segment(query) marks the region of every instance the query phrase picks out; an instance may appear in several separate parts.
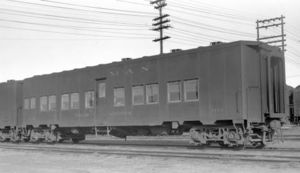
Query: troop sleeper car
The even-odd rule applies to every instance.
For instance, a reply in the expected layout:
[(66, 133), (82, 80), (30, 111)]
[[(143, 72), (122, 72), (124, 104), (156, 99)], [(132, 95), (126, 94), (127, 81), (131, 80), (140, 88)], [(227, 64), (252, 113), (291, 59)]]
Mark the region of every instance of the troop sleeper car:
[(293, 119), (295, 124), (296, 123), (299, 124), (300, 122), (300, 86), (299, 86), (295, 88), (293, 92), (293, 107), (294, 111), (293, 114), (294, 112), (293, 116), (294, 115)]
[(217, 142), (223, 145), (235, 146), (248, 144), (253, 145), (260, 145), (272, 139), (272, 135), (280, 126), (280, 119), (286, 115), (285, 78), (284, 60), (282, 52), (278, 48), (255, 42), (247, 41), (229, 42), (183, 51), (179, 50), (170, 53), (136, 59), (125, 58), (120, 62), (114, 62), (109, 64), (38, 76), (19, 81), (12, 81), (0, 85), (1, 140), (47, 141), (54, 142), (70, 139), (77, 142), (84, 139), (86, 134), (95, 132), (100, 133), (107, 131), (112, 135), (124, 138), (130, 135), (162, 135), (179, 134), (190, 131), (193, 142), (200, 144), (206, 144), (212, 142)]

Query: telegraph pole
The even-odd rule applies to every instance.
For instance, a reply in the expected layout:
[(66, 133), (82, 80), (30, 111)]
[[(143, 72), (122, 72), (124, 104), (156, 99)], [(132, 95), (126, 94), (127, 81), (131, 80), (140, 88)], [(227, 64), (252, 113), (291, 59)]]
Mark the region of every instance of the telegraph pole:
[[(284, 21), (285, 17), (282, 15), (279, 17), (261, 20), (257, 20), (257, 41), (266, 43), (270, 45), (278, 47), (281, 51), (283, 56), (282, 62), (283, 61), (282, 65), (279, 64), (275, 66), (272, 69), (271, 64), (271, 59), (269, 56), (267, 59), (268, 68), (267, 69), (267, 79), (270, 83), (273, 77), (275, 82), (275, 77), (277, 78), (278, 76), (278, 81), (283, 81), (284, 85), (277, 88), (275, 86), (274, 92), (278, 90), (280, 96), (275, 99), (274, 107), (269, 104), (271, 103), (268, 104), (271, 109), (275, 112), (276, 111), (280, 111), (281, 113), (281, 103), (282, 102), (278, 100), (282, 100), (283, 105), (288, 102), (287, 97), (284, 96), (287, 94), (286, 85), (285, 86), (286, 80), (285, 75), (279, 75), (275, 72), (285, 72), (285, 54), (286, 48), (285, 50), (286, 44), (285, 45), (286, 38), (285, 40), (286, 35), (284, 32), (284, 26), (285, 22)], [(267, 30), (270, 28), (277, 28), (275, 27), (280, 27), (280, 34), (276, 33), (272, 35), (268, 34), (267, 36), (265, 32), (264, 33), (262, 38), (261, 35), (263, 35), (259, 32), (263, 30), (261, 29)], [(272, 97), (272, 87), (270, 84), (268, 87), (269, 92), (268, 90), (269, 97)], [(283, 106), (282, 110), (284, 114), (288, 110), (287, 106)], [(283, 92), (280, 92), (282, 88)], [(274, 72), (270, 71), (274, 70)], [(276, 103), (277, 106), (275, 106)], [(278, 68), (277, 70), (275, 69)]]
[(164, 14), (162, 13), (162, 9), (167, 5), (165, 1), (167, 0), (154, 0), (156, 1), (152, 1), (149, 3), (153, 5), (155, 4), (154, 8), (159, 10), (159, 17), (154, 18), (153, 21), (157, 23), (155, 23), (151, 24), (156, 28), (154, 28), (151, 30), (158, 31), (159, 31), (160, 35), (160, 37), (156, 39), (152, 40), (155, 42), (160, 42), (160, 54), (163, 54), (163, 41), (170, 38), (169, 36), (164, 36), (163, 34), (163, 30), (166, 29), (171, 28), (169, 27), (171, 26), (166, 24), (170, 22), (170, 20), (166, 18), (170, 16), (168, 14)]
[[(279, 47), (282, 51), (284, 55), (285, 49), (286, 43), (285, 45), (286, 38), (285, 40), (286, 34), (284, 34), (284, 26), (285, 22), (284, 21), (285, 17), (283, 16), (280, 17), (273, 18), (261, 20), (257, 20), (257, 28), (256, 26), (257, 32), (257, 40), (258, 42), (262, 41), (266, 43), (271, 45), (277, 43), (281, 43), (281, 45), (273, 45)], [(279, 27), (280, 25), (281, 32), (279, 35), (275, 35), (263, 37), (260, 36), (260, 29), (266, 29), (274, 27)]]

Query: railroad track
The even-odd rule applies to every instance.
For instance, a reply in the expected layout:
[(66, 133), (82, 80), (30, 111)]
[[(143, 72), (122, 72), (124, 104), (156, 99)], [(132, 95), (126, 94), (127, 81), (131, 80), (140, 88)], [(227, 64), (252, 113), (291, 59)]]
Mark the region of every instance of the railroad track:
[(152, 148), (146, 147), (142, 148), (138, 147), (110, 147), (75, 145), (61, 145), (33, 144), (29, 144), (23, 145), (7, 143), (0, 143), (0, 149), (11, 150), (25, 151), (48, 152), (66, 153), (81, 154), (117, 155), (134, 156), (156, 157), (173, 158), (205, 159), (230, 160), (242, 161), (255, 162), (300, 162), (300, 158), (299, 154), (278, 152), (273, 150), (273, 152), (264, 152), (264, 150), (259, 151), (241, 151), (207, 150), (189, 150), (177, 148), (178, 149), (164, 147), (158, 148)]
[(240, 149), (246, 150), (257, 151), (272, 152), (276, 151), (281, 152), (299, 152), (299, 156), (300, 154), (300, 148), (283, 148), (267, 147), (259, 149), (255, 148), (238, 148), (222, 147), (218, 145), (199, 146), (195, 146), (191, 144), (190, 145), (188, 140), (175, 140), (171, 139), (173, 140), (130, 140), (126, 141), (122, 140), (103, 140), (105, 141), (97, 140), (90, 140), (84, 141), (78, 144), (81, 145), (87, 145), (114, 146), (123, 146), (144, 147), (167, 147), (182, 148), (199, 150), (203, 149), (208, 150), (212, 149), (213, 150), (242, 150)]

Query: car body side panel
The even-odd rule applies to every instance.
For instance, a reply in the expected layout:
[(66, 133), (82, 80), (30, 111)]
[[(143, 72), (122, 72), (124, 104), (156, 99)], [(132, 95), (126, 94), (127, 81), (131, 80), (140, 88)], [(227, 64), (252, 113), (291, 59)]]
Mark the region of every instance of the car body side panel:
[[(35, 110), (23, 110), (23, 125), (58, 124), (63, 127), (84, 126), (119, 126), (150, 125), (160, 125), (166, 121), (177, 121), (181, 123), (185, 121), (200, 121), (204, 124), (214, 124), (216, 121), (231, 120), (238, 122), (248, 119), (254, 122), (262, 122), (262, 116), (263, 112), (266, 108), (266, 85), (260, 82), (266, 80), (265, 69), (260, 67), (267, 65), (255, 49), (247, 45), (253, 45), (257, 47), (257, 42), (242, 42), (236, 42), (206, 47), (173, 53), (117, 62), (105, 65), (101, 65), (46, 75), (38, 76), (24, 80), (23, 89), (23, 98), (28, 98), (35, 97), (37, 102)], [(141, 85), (153, 84), (156, 83), (159, 85), (159, 104), (150, 104), (132, 105), (132, 86)], [(185, 80), (190, 80), (193, 79), (198, 79), (198, 92), (199, 100), (190, 102), (184, 101), (183, 97), (184, 89), (183, 84)], [(80, 101), (80, 109), (68, 110), (61, 110), (61, 95), (70, 93), (79, 93)], [(179, 103), (169, 103), (167, 99), (167, 82), (180, 81), (182, 97)], [(56, 95), (56, 110), (52, 111), (40, 112), (40, 96), (51, 96)], [(124, 87), (125, 91), (125, 106), (117, 107), (114, 106), (114, 100), (113, 89), (119, 87)], [(96, 98), (96, 108), (85, 109), (85, 92), (94, 90)], [(102, 82), (106, 83), (105, 98), (98, 98), (98, 91), (97, 84)]]
[(17, 126), (18, 120), (18, 113), (17, 111), (19, 106), (17, 98), (18, 88), (18, 82), (14, 81), (8, 81), (8, 82), (0, 84), (0, 128), (5, 128), (3, 127), (8, 126), (12, 127)]

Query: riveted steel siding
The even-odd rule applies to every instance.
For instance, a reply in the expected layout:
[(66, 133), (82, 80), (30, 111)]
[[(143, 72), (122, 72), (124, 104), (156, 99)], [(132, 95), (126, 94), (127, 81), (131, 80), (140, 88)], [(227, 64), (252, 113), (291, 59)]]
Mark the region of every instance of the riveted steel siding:
[[(164, 56), (151, 59), (146, 59), (142, 61), (125, 62), (114, 68), (107, 68), (107, 86), (108, 92), (107, 97), (108, 101), (106, 106), (108, 107), (106, 115), (99, 113), (98, 123), (104, 122), (108, 125), (158, 125), (165, 121), (200, 121), (206, 124), (210, 124), (218, 120), (242, 119), (240, 109), (241, 111), (241, 96), (236, 94), (241, 88), (241, 72), (240, 53), (241, 47), (237, 45), (229, 47), (221, 47), (214, 49), (202, 51), (202, 50), (185, 53)], [(190, 79), (199, 79), (199, 100), (194, 102), (187, 102), (183, 101), (176, 103), (167, 103), (167, 81), (182, 81)], [(152, 83), (159, 83), (160, 96), (160, 100), (159, 104), (147, 105), (132, 105), (131, 94), (131, 85), (150, 84)], [(126, 96), (126, 107), (113, 107), (112, 88), (125, 86)]]
[[(142, 58), (86, 68), (30, 78), (24, 81), (24, 98), (33, 97), (37, 98), (37, 110), (32, 110), (24, 111), (24, 125), (29, 124), (37, 125), (42, 124), (58, 124), (61, 126), (92, 126), (96, 125), (103, 126), (152, 125), (159, 125), (164, 121), (200, 121), (206, 124), (211, 124), (218, 120), (228, 120), (241, 121), (247, 117), (248, 119), (246, 89), (259, 83), (258, 81), (260, 73), (252, 70), (258, 67), (258, 56), (253, 49), (241, 48), (248, 45), (241, 42), (236, 42), (205, 48), (201, 48), (169, 54)], [(199, 100), (195, 102), (189, 102), (167, 103), (167, 81), (182, 81), (190, 79), (198, 79), (199, 83)], [(135, 85), (144, 85), (158, 83), (160, 95), (159, 100), (159, 104), (146, 105), (132, 105), (131, 88)], [(97, 83), (96, 79), (102, 78), (106, 85), (106, 98), (97, 98), (97, 109), (85, 109), (84, 104), (84, 92), (89, 91), (96, 91)], [(64, 111), (61, 110), (61, 95), (73, 93), (77, 91), (80, 95), (80, 109)], [(57, 95), (57, 110), (52, 112), (39, 112), (39, 96)], [(125, 87), (125, 107), (113, 107), (113, 87)], [(256, 96), (249, 100), (260, 102)], [(257, 111), (257, 116), (261, 116), (261, 112)], [(256, 116), (253, 120), (259, 121)]]

